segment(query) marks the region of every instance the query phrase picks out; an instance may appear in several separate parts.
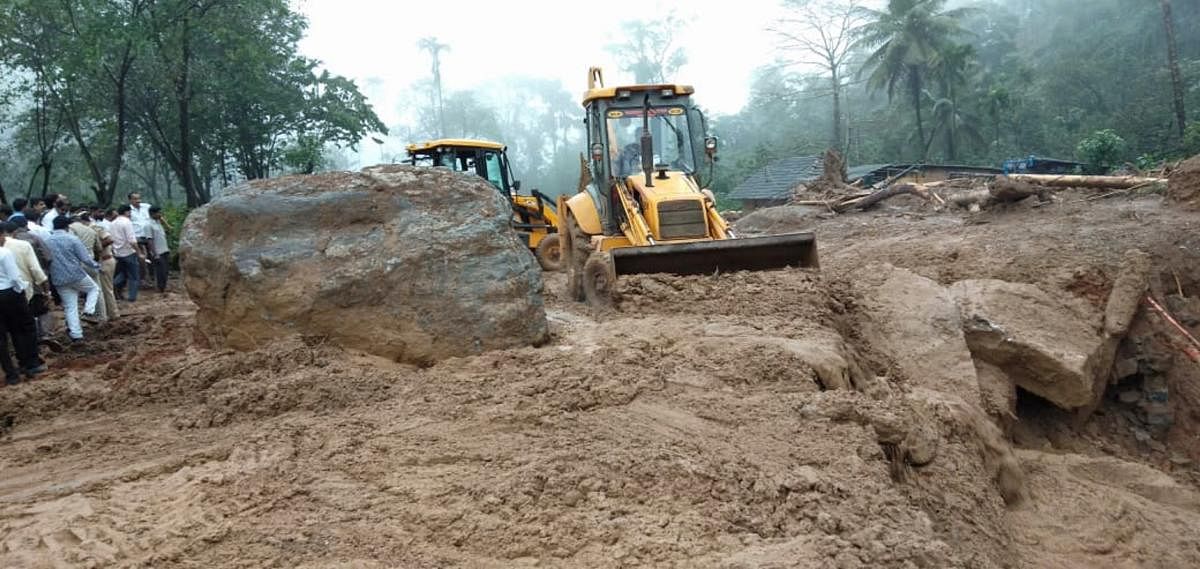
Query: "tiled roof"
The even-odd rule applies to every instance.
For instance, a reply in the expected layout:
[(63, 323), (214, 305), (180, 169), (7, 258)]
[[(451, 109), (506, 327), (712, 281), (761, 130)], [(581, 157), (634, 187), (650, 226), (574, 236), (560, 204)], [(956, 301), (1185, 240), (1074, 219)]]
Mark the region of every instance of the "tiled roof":
[(801, 156), (775, 160), (745, 179), (729, 196), (734, 199), (747, 200), (780, 200), (790, 198), (793, 188), (798, 184), (818, 178), (821, 174), (822, 162), (820, 156)]

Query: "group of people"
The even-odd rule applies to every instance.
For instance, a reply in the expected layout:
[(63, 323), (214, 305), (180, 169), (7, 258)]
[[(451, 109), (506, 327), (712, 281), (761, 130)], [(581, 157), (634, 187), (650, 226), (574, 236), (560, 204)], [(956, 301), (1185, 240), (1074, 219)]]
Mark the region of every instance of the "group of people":
[(7, 386), (47, 371), (38, 349), (42, 343), (55, 341), (55, 317), (51, 300), (61, 306), (66, 322), (66, 333), (71, 343), (84, 342), (84, 322), (98, 327), (119, 317), (118, 297), (136, 303), (144, 274), (153, 274), (155, 288), (161, 293), (166, 291), (170, 251), (166, 234), (170, 227), (159, 208), (142, 202), (140, 194), (130, 193), (128, 203), (111, 210), (95, 206), (72, 208), (69, 197), (58, 193), (39, 198), (13, 200), (12, 205), (0, 205), (0, 302), (0, 360)]

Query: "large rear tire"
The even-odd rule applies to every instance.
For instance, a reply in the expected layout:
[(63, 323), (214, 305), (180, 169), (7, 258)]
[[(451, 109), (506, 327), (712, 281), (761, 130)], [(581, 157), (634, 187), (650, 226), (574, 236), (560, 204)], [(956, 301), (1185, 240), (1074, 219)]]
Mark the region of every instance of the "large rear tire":
[(592, 251), (590, 237), (583, 231), (570, 213), (566, 211), (564, 225), (566, 230), (559, 233), (561, 241), (560, 247), (563, 257), (563, 263), (567, 271), (567, 297), (572, 300), (581, 302), (585, 300), (583, 285), (584, 266)]
[(586, 300), (588, 304), (598, 308), (609, 309), (615, 308), (617, 301), (616, 291), (617, 279), (615, 268), (611, 255), (607, 252), (593, 252), (586, 261), (583, 271), (583, 287)]
[(561, 240), (558, 234), (548, 234), (540, 241), (535, 250), (535, 256), (544, 271), (555, 272), (562, 270), (563, 266), (563, 253)]

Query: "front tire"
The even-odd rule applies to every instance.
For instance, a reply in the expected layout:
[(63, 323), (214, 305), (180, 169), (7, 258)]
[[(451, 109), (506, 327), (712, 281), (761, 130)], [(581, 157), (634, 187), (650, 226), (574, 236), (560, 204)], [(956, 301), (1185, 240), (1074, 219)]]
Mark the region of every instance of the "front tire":
[(535, 256), (544, 271), (551, 272), (556, 272), (562, 270), (563, 266), (563, 252), (561, 240), (558, 234), (548, 234), (540, 241), (535, 250)]
[(583, 283), (584, 295), (588, 304), (595, 307), (605, 309), (611, 309), (615, 308), (617, 301), (616, 291), (617, 281), (614, 264), (611, 255), (607, 252), (596, 252), (591, 254), (585, 263), (583, 270)]
[(592, 251), (590, 236), (583, 232), (572, 215), (568, 211), (564, 222), (565, 230), (559, 233), (561, 241), (561, 249), (563, 257), (563, 263), (567, 271), (567, 297), (572, 300), (581, 302), (586, 300), (583, 285), (584, 266)]

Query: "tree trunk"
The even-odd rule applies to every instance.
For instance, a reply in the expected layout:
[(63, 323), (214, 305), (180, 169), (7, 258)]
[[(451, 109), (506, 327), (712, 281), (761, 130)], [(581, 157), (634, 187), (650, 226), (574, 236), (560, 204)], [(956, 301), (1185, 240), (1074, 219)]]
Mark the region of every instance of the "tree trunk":
[(833, 102), (833, 110), (832, 130), (831, 147), (840, 152), (844, 150), (842, 140), (842, 122), (840, 73), (837, 65), (831, 65), (832, 92)]
[(51, 174), (52, 160), (46, 160), (41, 163), (43, 176), (42, 179), (42, 195), (47, 195), (49, 192), (49, 182)]
[(1170, 0), (1161, 0), (1168, 53), (1168, 62), (1172, 85), (1174, 108), (1180, 136), (1182, 137), (1186, 128), (1187, 117), (1185, 107), (1184, 92), (1182, 78), (1179, 63), (1178, 49), (1175, 36), (1175, 28), (1173, 20), (1171, 2)]
[(181, 45), (181, 56), (179, 74), (176, 79), (176, 97), (179, 119), (179, 145), (180, 151), (178, 169), (179, 178), (184, 190), (188, 208), (194, 208), (203, 205), (194, 170), (194, 160), (191, 136), (190, 105), (191, 98), (190, 69), (191, 50), (190, 41), (190, 15), (186, 13), (182, 18)]
[(1045, 186), (1111, 189), (1126, 189), (1146, 185), (1161, 183), (1167, 183), (1167, 178), (1158, 178), (1131, 176), (1109, 176), (1030, 174), (1017, 174), (1006, 176), (1009, 180)]
[(923, 121), (921, 106), (921, 78), (917, 66), (910, 66), (908, 79), (910, 88), (911, 101), (914, 107), (918, 137), (918, 147), (921, 148), (921, 154), (919, 160), (923, 162), (926, 158), (928, 150)]

